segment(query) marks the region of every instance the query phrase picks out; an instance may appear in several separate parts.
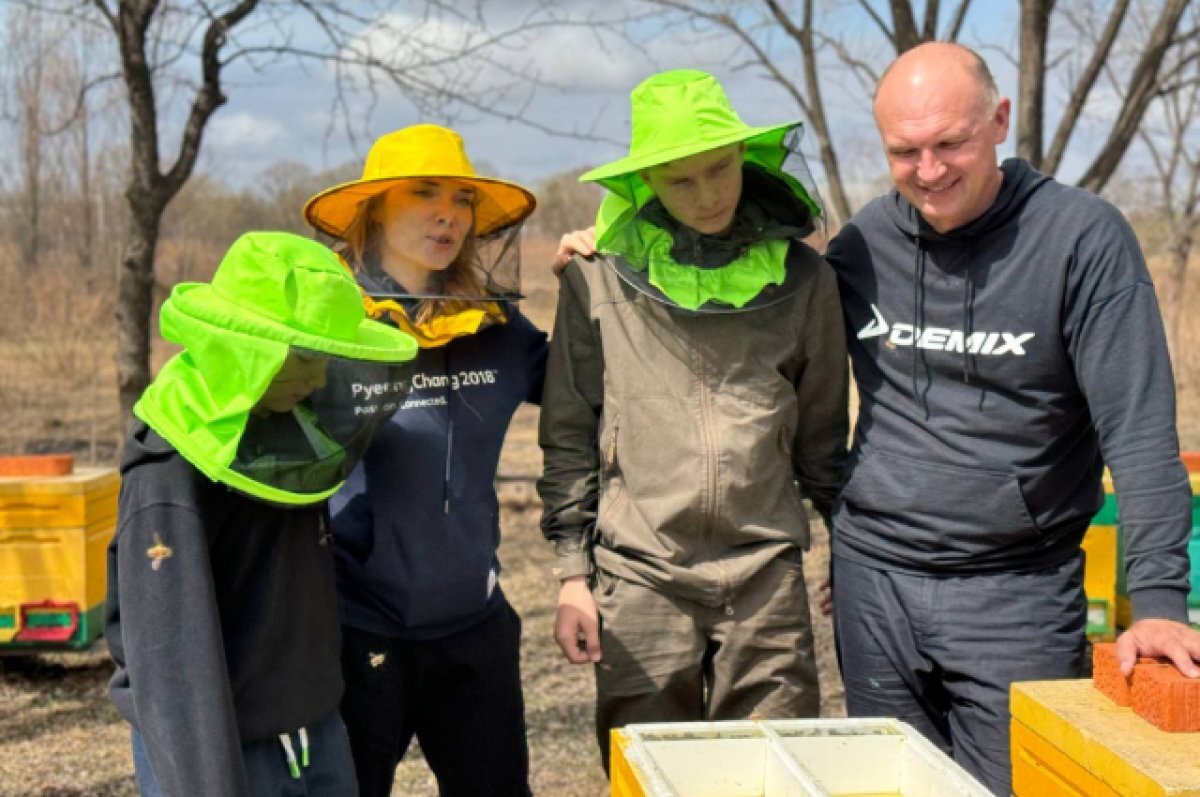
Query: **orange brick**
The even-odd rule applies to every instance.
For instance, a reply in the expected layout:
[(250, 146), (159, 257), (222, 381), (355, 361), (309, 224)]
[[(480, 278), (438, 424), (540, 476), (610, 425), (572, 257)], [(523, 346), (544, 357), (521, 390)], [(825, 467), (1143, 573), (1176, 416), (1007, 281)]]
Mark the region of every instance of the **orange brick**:
[(1200, 732), (1200, 679), (1191, 679), (1184, 676), (1170, 663), (1143, 664), (1139, 662), (1134, 671), (1130, 691), (1131, 705), (1135, 713), (1162, 730), (1172, 732)]
[(53, 454), (49, 455), (40, 455), (8, 456), (0, 457), (0, 476), (8, 477), (29, 476), (50, 476), (69, 475), (73, 472), (74, 456), (69, 454)]
[(1108, 697), (1118, 706), (1130, 706), (1130, 679), (1122, 675), (1119, 668), (1115, 643), (1095, 643), (1093, 647), (1093, 683), (1096, 688)]
[[(1116, 642), (1094, 643), (1093, 648), (1093, 683), (1096, 688), (1112, 700), (1116, 705), (1124, 707), (1130, 705), (1130, 688), (1132, 676), (1128, 677), (1122, 675), (1118, 663)], [(1159, 663), (1157, 659), (1140, 656), (1135, 667), (1145, 665), (1153, 665)]]

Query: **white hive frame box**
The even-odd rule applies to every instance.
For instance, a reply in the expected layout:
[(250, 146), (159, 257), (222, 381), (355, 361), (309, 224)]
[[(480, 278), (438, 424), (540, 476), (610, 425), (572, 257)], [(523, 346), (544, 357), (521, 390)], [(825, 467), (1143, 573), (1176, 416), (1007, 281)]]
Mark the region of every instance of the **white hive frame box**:
[(834, 719), (642, 724), (613, 730), (611, 780), (613, 797), (991, 797), (991, 793), (907, 724), (891, 719)]

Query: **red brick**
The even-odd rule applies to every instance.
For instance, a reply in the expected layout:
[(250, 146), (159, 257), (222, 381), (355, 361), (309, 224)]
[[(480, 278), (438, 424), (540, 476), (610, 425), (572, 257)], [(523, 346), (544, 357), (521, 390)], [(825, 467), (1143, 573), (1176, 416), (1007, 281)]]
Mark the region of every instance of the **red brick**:
[(48, 476), (67, 475), (72, 473), (74, 461), (73, 455), (67, 454), (53, 454), (49, 455), (0, 456), (0, 476), (7, 477), (32, 476)]
[(1126, 706), (1130, 705), (1129, 680), (1120, 673), (1116, 653), (1116, 643), (1098, 643), (1093, 645), (1093, 671), (1092, 678), (1094, 686), (1113, 701), (1117, 706)]
[(1097, 643), (1093, 645), (1093, 683), (1096, 688), (1112, 700), (1117, 706), (1130, 706), (1130, 679), (1121, 674), (1118, 662), (1116, 643), (1108, 643)]
[(1139, 662), (1134, 671), (1130, 690), (1131, 704), (1134, 712), (1162, 730), (1172, 732), (1200, 732), (1200, 679), (1185, 678), (1171, 663), (1144, 663)]

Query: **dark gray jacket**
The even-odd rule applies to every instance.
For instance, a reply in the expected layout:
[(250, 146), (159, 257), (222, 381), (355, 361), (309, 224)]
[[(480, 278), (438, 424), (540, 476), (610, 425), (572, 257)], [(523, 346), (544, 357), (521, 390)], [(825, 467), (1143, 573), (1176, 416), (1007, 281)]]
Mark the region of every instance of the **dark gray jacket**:
[(1054, 182), (1017, 159), (1003, 163), (1003, 186), (984, 216), (943, 236), (932, 230), (896, 191), (869, 203), (831, 243), (827, 258), (838, 275), (861, 405), (847, 483), (836, 516), (835, 554), (877, 566), (923, 572), (1029, 571), (1056, 564), (1077, 553), (1083, 533), (1102, 502), (1101, 474), (1107, 463), (1118, 492), (1134, 616), (1186, 619), (1191, 490), (1178, 453), (1172, 373), (1155, 293), (1136, 238), (1118, 210), (1095, 195)]
[(109, 548), (105, 635), (117, 668), (109, 688), (119, 712), (143, 734), (152, 769), (164, 793), (173, 797), (250, 797), (240, 746), (315, 724), (337, 710), (343, 687), (339, 662), (340, 632), (326, 504), (288, 509), (250, 498), (206, 478), (155, 432), (140, 423), (125, 445), (117, 532)]

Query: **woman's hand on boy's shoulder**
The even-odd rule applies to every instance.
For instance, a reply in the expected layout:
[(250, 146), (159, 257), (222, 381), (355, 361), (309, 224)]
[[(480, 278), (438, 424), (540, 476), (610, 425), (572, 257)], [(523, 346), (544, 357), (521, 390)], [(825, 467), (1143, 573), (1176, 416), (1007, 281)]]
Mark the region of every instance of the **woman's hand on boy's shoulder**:
[(587, 258), (594, 256), (596, 248), (595, 226), (582, 230), (578, 230), (565, 234), (561, 239), (552, 264), (553, 273), (560, 275), (573, 256), (577, 255)]

